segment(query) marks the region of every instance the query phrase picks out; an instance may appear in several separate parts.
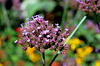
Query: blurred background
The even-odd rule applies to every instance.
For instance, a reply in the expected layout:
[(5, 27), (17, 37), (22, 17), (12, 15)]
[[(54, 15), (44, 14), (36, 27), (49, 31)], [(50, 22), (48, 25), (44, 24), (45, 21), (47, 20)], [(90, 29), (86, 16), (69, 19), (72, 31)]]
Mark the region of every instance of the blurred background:
[[(30, 18), (31, 20), (31, 17), (39, 14), (44, 17), (44, 19), (49, 21), (49, 25), (59, 23), (62, 29), (68, 28), (69, 29), (69, 33), (73, 33), (72, 32), (75, 28), (84, 15), (86, 15), (86, 13), (83, 13), (82, 10), (79, 9), (79, 4), (75, 1), (77, 0), (0, 0), (0, 66), (42, 66), (42, 58), (40, 53), (33, 47), (34, 48), (29, 48), (25, 51), (23, 51), (21, 46), (17, 44), (14, 44), (14, 41), (19, 38), (21, 37), (20, 28), (20, 24), (27, 22), (26, 19), (26, 18)], [(52, 65), (53, 66), (100, 66), (100, 29), (98, 28), (97, 21), (98, 20), (100, 21), (100, 14), (95, 15), (94, 13), (90, 13), (87, 18), (84, 22), (79, 28), (78, 30), (74, 35), (69, 41), (68, 44), (72, 44), (71, 45), (66, 52), (66, 54), (64, 55), (59, 55)], [(48, 65), (53, 58), (56, 53), (57, 52), (53, 51), (46, 50), (45, 56), (46, 60), (46, 65), (48, 66)], [(97, 16), (98, 19), (96, 19)]]

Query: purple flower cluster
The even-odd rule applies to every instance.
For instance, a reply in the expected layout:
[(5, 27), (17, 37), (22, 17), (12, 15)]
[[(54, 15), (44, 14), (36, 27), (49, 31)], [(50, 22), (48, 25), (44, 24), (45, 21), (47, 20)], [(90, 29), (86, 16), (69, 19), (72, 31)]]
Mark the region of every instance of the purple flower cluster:
[(22, 19), (23, 17), (21, 13), (22, 13), (21, 4), (21, 0), (13, 0), (13, 8), (17, 10), (19, 13), (19, 18)]
[(88, 19), (86, 25), (85, 23), (85, 28), (89, 30), (89, 29), (93, 29), (95, 32), (96, 33), (100, 33), (100, 30), (97, 24), (94, 24), (93, 21), (89, 20)]
[(20, 0), (13, 0), (13, 7), (15, 7), (18, 11), (22, 11), (21, 10), (20, 8), (21, 4)]
[(97, 13), (100, 13), (100, 0), (85, 0), (85, 2), (82, 0), (77, 0), (77, 3), (78, 1), (80, 5), (79, 8), (81, 9), (85, 12), (93, 12), (93, 11)]
[(32, 22), (29, 18), (25, 19), (28, 20), (28, 23), (25, 23), (24, 27), (22, 23), (21, 26), (21, 28), (20, 29), (22, 34), (22, 38), (18, 40), (17, 40), (14, 42), (20, 44), (23, 48), (21, 49), (26, 50), (28, 46), (29, 47), (34, 47), (39, 51), (42, 53), (44, 53), (45, 49), (53, 50), (58, 51), (58, 50), (61, 51), (61, 55), (65, 49), (66, 51), (67, 49), (69, 46), (70, 45), (64, 45), (63, 47), (63, 45), (65, 38), (67, 38), (69, 34), (66, 32), (68, 32), (68, 28), (67, 30), (66, 28), (64, 33), (61, 33), (61, 30), (59, 24), (55, 24), (56, 26), (56, 28), (53, 28), (53, 23), (52, 26), (50, 26), (48, 25), (48, 21), (44, 21), (42, 16), (37, 15), (32, 17), (33, 18)]

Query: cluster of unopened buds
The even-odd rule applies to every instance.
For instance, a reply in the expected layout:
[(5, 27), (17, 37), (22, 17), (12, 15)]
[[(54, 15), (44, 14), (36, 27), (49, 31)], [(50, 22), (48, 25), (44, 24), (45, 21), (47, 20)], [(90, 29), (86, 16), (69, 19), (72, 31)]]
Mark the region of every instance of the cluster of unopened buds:
[(31, 17), (33, 18), (32, 22), (31, 20), (28, 19), (30, 18), (25, 19), (29, 22), (24, 24), (25, 25), (21, 24), (21, 28), (20, 28), (22, 36), (21, 38), (15, 41), (15, 43), (17, 43), (21, 45), (23, 50), (26, 50), (28, 46), (29, 47), (34, 47), (39, 51), (42, 53), (44, 53), (45, 49), (53, 50), (58, 51), (60, 51), (62, 55), (63, 54), (65, 49), (66, 51), (69, 46), (70, 45), (63, 45), (65, 38), (67, 38), (69, 34), (68, 33), (68, 28), (67, 30), (66, 28), (64, 33), (61, 33), (61, 30), (59, 25), (58, 24), (54, 24), (56, 25), (56, 28), (53, 27), (53, 23), (52, 26), (50, 26), (48, 25), (48, 21), (44, 21), (42, 16), (38, 15)]
[(83, 10), (85, 12), (93, 12), (100, 13), (100, 0), (78, 0), (76, 1), (80, 4), (79, 8)]

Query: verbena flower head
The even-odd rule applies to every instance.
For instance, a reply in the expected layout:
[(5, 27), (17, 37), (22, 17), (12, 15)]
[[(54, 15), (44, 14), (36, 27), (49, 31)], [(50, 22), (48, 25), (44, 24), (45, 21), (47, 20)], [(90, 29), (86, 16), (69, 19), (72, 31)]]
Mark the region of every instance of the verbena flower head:
[(58, 51), (58, 50), (61, 51), (61, 55), (63, 52), (63, 50), (68, 50), (66, 49), (70, 46), (68, 45), (64, 45), (63, 47), (63, 43), (65, 39), (66, 38), (67, 38), (69, 34), (66, 32), (68, 32), (68, 28), (67, 30), (66, 28), (64, 33), (61, 33), (61, 30), (59, 24), (55, 24), (56, 26), (56, 28), (53, 27), (53, 25), (51, 26), (48, 25), (48, 21), (43, 20), (43, 17), (38, 15), (31, 17), (33, 18), (32, 22), (31, 20), (28, 19), (30, 18), (25, 19), (29, 22), (24, 24), (25, 25), (21, 24), (21, 28), (20, 29), (22, 34), (22, 38), (19, 39), (14, 42), (17, 43), (21, 45), (23, 50), (26, 50), (28, 46), (29, 47), (35, 47), (35, 49), (36, 49), (42, 53), (44, 53), (45, 49), (48, 49)]
[(77, 3), (78, 1), (80, 5), (79, 8), (81, 9), (85, 12), (93, 12), (93, 11), (97, 13), (100, 13), (100, 0), (85, 0), (85, 3), (84, 0), (77, 0)]

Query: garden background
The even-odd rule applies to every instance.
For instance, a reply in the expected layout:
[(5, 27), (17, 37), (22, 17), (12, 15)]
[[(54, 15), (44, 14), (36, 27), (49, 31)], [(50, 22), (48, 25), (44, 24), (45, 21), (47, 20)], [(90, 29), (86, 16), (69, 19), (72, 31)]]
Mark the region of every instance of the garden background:
[[(21, 46), (19, 44), (15, 44), (14, 41), (19, 38), (21, 37), (20, 28), (21, 27), (20, 24), (27, 22), (26, 18), (30, 18), (31, 20), (31, 17), (39, 14), (44, 17), (44, 20), (48, 20), (49, 21), (49, 25), (54, 24), (60, 24), (61, 29), (69, 28), (69, 36), (78, 24), (82, 18), (86, 13), (85, 13), (80, 9), (79, 8), (79, 3), (75, 0), (0, 0), (0, 66), (42, 66), (42, 57), (40, 53), (33, 47), (34, 48), (27, 47), (29, 48), (25, 51), (23, 51)], [(82, 24), (71, 39), (69, 40), (68, 44), (71, 44), (67, 51), (64, 51), (67, 53), (63, 55), (60, 54), (56, 59), (52, 65), (53, 66), (100, 66), (100, 30), (97, 24), (97, 19), (100, 23), (100, 14), (90, 13), (87, 18)], [(46, 50), (45, 52), (46, 64), (48, 66), (48, 65), (53, 58), (56, 53), (55, 51)]]

